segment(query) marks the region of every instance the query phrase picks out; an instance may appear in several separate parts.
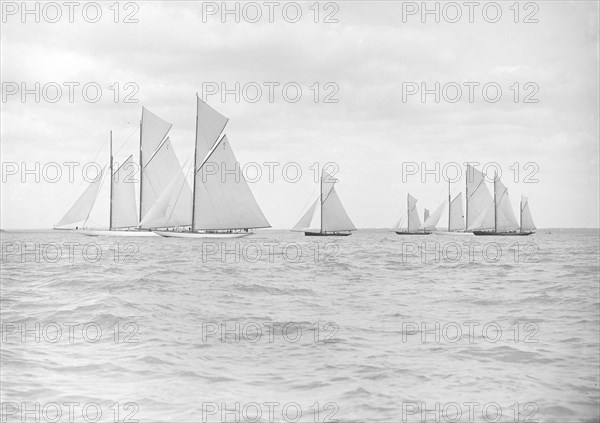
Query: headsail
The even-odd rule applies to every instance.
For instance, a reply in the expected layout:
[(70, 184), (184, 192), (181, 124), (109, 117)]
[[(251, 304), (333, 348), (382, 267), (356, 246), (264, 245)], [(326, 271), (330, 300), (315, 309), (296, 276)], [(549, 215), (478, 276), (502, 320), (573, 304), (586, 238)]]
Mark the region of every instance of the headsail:
[[(311, 222), (312, 220), (318, 205), (320, 210), (320, 198), (315, 199), (315, 200), (293, 228), (292, 231), (304, 231), (308, 229), (315, 229), (320, 231), (320, 217), (319, 222), (318, 228), (310, 228)], [(320, 211), (318, 213), (320, 216)]]
[(103, 168), (98, 176), (84, 191), (63, 217), (56, 225), (57, 228), (75, 228), (75, 226), (82, 226), (88, 218), (91, 212), (97, 198), (104, 174), (105, 168)]
[(521, 231), (529, 231), (537, 229), (533, 221), (528, 202), (528, 197), (522, 196), (521, 199)]
[(407, 228), (409, 232), (416, 232), (421, 226), (421, 222), (418, 213), (416, 205), (417, 199), (409, 194), (407, 200), (408, 205), (407, 209), (408, 217), (408, 228)]
[(186, 226), (191, 226), (192, 218), (192, 191), (182, 170), (180, 170), (176, 176), (163, 191), (154, 204), (140, 223), (140, 227), (145, 228), (162, 228)]
[(227, 136), (223, 136), (210, 153), (206, 160), (198, 163), (199, 167), (195, 176), (195, 198), (193, 222), (193, 230), (218, 230), (256, 228), (268, 228), (270, 225), (263, 214), (246, 181), (240, 173), (233, 175), (218, 171), (216, 174), (208, 174), (201, 169), (208, 163), (212, 163), (218, 169), (234, 169), (238, 163), (228, 141)]
[(436, 209), (423, 224), (419, 229), (431, 230), (435, 230), (438, 222), (446, 207), (447, 200), (445, 200)]

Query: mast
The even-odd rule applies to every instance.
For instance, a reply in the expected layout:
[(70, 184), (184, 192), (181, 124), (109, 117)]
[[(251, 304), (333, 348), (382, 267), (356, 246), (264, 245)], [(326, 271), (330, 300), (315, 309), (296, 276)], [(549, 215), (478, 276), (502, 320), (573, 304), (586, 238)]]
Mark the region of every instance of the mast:
[(109, 230), (113, 230), (113, 222), (112, 224), (113, 218), (113, 163), (112, 140), (112, 129), (110, 132), (110, 178), (109, 211)]
[(139, 154), (140, 176), (140, 190), (139, 197), (140, 195), (139, 202), (139, 222), (141, 222), (142, 218), (142, 209), (143, 187), (143, 174), (142, 151), (142, 130), (143, 112), (143, 108), (142, 110), (142, 118), (140, 121), (140, 143)]
[(494, 184), (494, 233), (498, 232), (497, 231), (497, 205), (496, 200), (497, 202), (496, 193), (496, 187), (497, 171), (495, 171)]
[(323, 218), (322, 220), (323, 214), (323, 193), (322, 189), (323, 183), (323, 172), (320, 179), (320, 201), (321, 203), (319, 213), (320, 211), (320, 233), (323, 233)]
[(193, 193), (192, 204), (192, 223), (191, 230), (194, 231), (195, 215), (195, 209), (196, 187), (196, 175), (197, 169), (196, 171), (197, 159), (197, 147), (198, 125), (198, 102), (199, 98), (197, 93), (197, 105), (196, 124), (195, 137), (194, 156), (194, 160), (193, 179), (192, 183), (193, 183), (192, 189)]
[(520, 208), (519, 224), (519, 228), (520, 232), (523, 232), (522, 223), (523, 205), (523, 198), (521, 195)]
[(448, 211), (449, 209), (448, 218), (448, 232), (450, 232), (451, 220), (451, 203), (450, 184), (450, 179), (448, 182)]
[(408, 194), (407, 197), (407, 232), (410, 232), (410, 217), (409, 200), (409, 195), (411, 194)]
[(468, 230), (468, 206), (469, 200), (468, 187), (469, 169), (469, 165), (467, 165), (467, 171), (465, 179), (465, 232), (469, 231)]

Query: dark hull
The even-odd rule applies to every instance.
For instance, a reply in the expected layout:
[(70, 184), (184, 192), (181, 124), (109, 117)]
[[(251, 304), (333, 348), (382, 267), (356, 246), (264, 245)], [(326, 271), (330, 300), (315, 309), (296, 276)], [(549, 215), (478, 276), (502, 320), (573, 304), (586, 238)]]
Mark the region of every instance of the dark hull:
[(432, 233), (430, 232), (406, 232), (396, 231), (396, 234), (401, 235), (429, 235)]
[(347, 236), (351, 235), (351, 232), (305, 232), (305, 236)]
[(504, 232), (482, 231), (473, 231), (473, 234), (477, 236), (527, 236), (532, 234), (535, 233), (531, 231), (529, 232)]

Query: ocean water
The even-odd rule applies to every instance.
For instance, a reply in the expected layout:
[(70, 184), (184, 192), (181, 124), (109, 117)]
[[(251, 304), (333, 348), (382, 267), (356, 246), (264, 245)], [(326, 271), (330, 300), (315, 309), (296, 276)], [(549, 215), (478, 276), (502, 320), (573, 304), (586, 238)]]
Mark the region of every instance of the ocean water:
[(92, 238), (69, 232), (2, 233), (1, 321), (1, 394), (3, 421), (130, 421), (151, 422), (245, 421), (356, 422), (494, 421), (591, 422), (599, 420), (599, 232), (595, 230), (541, 230), (531, 237), (418, 236), (402, 237), (385, 230), (362, 230), (346, 238), (315, 238), (292, 232), (271, 230), (231, 242), (153, 238)]

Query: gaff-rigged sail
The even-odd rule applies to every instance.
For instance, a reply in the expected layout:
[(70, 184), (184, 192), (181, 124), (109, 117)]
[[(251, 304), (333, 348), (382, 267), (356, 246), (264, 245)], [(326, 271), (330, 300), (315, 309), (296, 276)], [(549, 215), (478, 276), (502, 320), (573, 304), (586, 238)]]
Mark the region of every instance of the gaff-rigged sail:
[(450, 231), (461, 231), (465, 229), (465, 225), (464, 218), (462, 198), (462, 193), (459, 193), (451, 202), (449, 211), (450, 213)]
[(493, 216), (489, 214), (489, 208), (493, 206), (493, 199), (485, 183), (485, 175), (474, 167), (467, 165), (466, 185), (467, 197), (467, 216), (466, 225), (468, 230), (489, 229), (493, 229), (494, 225)]
[(103, 168), (97, 178), (92, 182), (89, 185), (62, 218), (56, 225), (56, 228), (65, 229), (73, 229), (78, 226), (83, 226), (87, 220), (96, 201), (105, 171), (105, 168)]
[(112, 186), (112, 209), (111, 207), (112, 216), (111, 220), (113, 226), (109, 229), (130, 228), (138, 226), (137, 209), (135, 195), (135, 165), (133, 161), (133, 156), (129, 156), (127, 160), (113, 173)]
[(218, 230), (264, 228), (270, 227), (243, 176), (238, 174), (234, 175), (218, 172), (214, 174), (200, 171), (208, 163), (219, 170), (238, 168), (237, 161), (226, 136), (223, 136), (209, 154), (207, 158), (200, 163), (195, 177), (194, 216), (193, 230)]

